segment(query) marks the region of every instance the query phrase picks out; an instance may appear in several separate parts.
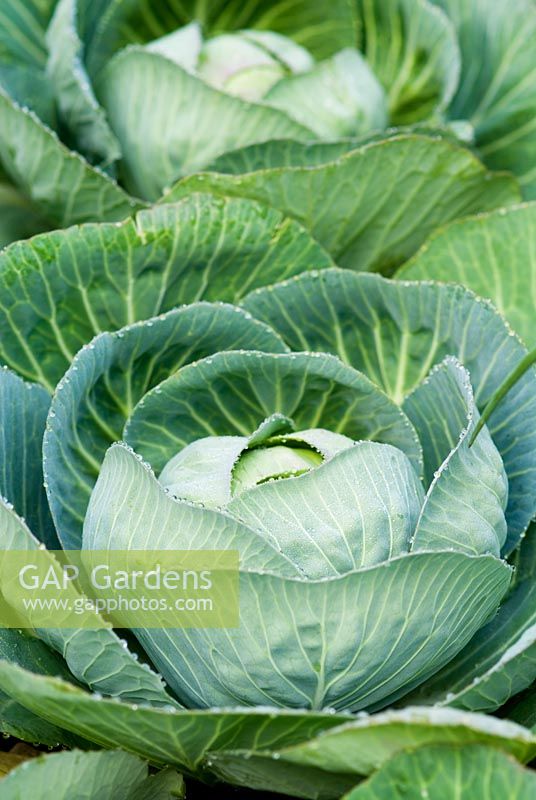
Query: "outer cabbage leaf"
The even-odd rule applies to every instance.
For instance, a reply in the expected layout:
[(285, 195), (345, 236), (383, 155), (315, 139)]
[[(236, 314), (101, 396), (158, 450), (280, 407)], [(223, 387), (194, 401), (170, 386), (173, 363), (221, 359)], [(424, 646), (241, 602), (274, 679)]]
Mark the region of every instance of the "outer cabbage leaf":
[(412, 280), (430, 279), (463, 284), (481, 296), (489, 298), (530, 348), (536, 346), (536, 331), (534, 310), (536, 303), (536, 202), (509, 209), (502, 209), (465, 220), (457, 221), (433, 234), (413, 258), (400, 268), (396, 275), (399, 279)]
[[(432, 743), (457, 744), (462, 739), (465, 744), (480, 742), (491, 745), (501, 742), (500, 747), (525, 763), (532, 759), (536, 742), (530, 731), (511, 722), (498, 720), (491, 717), (448, 709), (441, 710), (416, 707), (409, 707), (401, 711), (391, 710), (358, 719), (321, 734), (315, 740), (291, 747), (280, 753), (281, 757), (294, 763), (309, 764), (336, 771), (351, 772), (364, 775), (368, 774), (393, 755), (409, 747), (416, 747)], [(505, 739), (511, 739), (511, 747), (501, 745)]]
[(0, 440), (0, 496), (10, 501), (18, 513), (23, 516), (37, 533), (39, 538), (51, 546), (58, 543), (43, 485), (42, 452), (42, 443), (46, 419), (50, 404), (50, 396), (42, 386), (27, 383), (6, 368), (0, 369), (0, 426), (2, 433)]
[[(515, 585), (496, 615), (475, 636), (459, 655), (404, 702), (432, 703), (436, 705), (448, 705), (475, 711), (493, 711), (536, 680), (536, 597), (533, 578), (536, 567), (533, 525), (513, 558), (517, 568)], [(483, 545), (492, 552), (497, 552), (505, 533), (502, 511), (507, 494), (505, 477), (497, 466), (497, 453), (485, 428), (472, 446), (468, 446), (470, 432), (474, 429), (478, 416), (473, 408), (470, 388), (461, 374), (461, 389), (467, 394), (466, 418), (460, 438), (454, 425), (446, 438), (453, 439), (454, 449), (437, 470), (420, 518), (415, 535), (414, 546), (467, 548), (468, 552)], [(447, 359), (405, 401), (404, 408), (414, 423), (425, 445), (425, 467), (427, 463), (427, 440), (432, 440), (436, 447), (460, 412), (452, 414), (453, 400), (456, 396), (446, 371)]]
[(4, 0), (0, 12), (0, 84), (17, 103), (34, 109), (47, 124), (55, 125), (55, 112), (52, 93), (45, 72), (47, 53), (45, 39), (45, 32), (55, 4), (56, 0)]
[[(486, 427), (471, 446), (470, 441), (479, 419), (468, 372), (455, 360), (447, 357), (404, 402), (403, 407), (417, 429), (421, 441), (427, 448), (430, 485), (418, 520), (412, 543), (412, 550), (443, 550), (451, 548), (468, 553), (492, 553), (499, 557), (506, 538), (507, 531), (504, 513), (508, 497), (508, 482), (501, 457)], [(431, 449), (434, 449), (437, 460), (430, 471)]]
[(533, 771), (522, 768), (516, 761), (492, 747), (457, 745), (424, 747), (407, 753), (402, 753), (383, 766), (377, 774), (345, 796), (345, 800), (380, 800), (387, 797), (397, 800), (410, 797), (405, 787), (410, 786), (415, 799), (424, 797), (434, 800), (442, 800), (446, 797), (477, 797), (483, 800), (531, 800), (536, 790), (536, 775)]
[(215, 198), (209, 195), (192, 195), (178, 205), (157, 207), (121, 224), (87, 225), (38, 237), (29, 242), (17, 243), (0, 255), (0, 353), (3, 361), (28, 379), (43, 384), (52, 392), (80, 348), (103, 331), (111, 331), (170, 310), (178, 305), (204, 299), (236, 301), (253, 288), (308, 270), (332, 265), (331, 259), (298, 223), (248, 200)]
[(446, 16), (427, 0), (356, 0), (360, 26), (358, 42), (374, 72), (378, 75), (388, 94), (392, 124), (406, 124), (431, 117), (445, 110), (457, 88), (460, 72), (460, 53), (454, 29)]
[(376, 143), (399, 137), (403, 134), (416, 134), (434, 139), (440, 138), (449, 141), (453, 144), (460, 145), (459, 130), (454, 124), (430, 123), (416, 123), (410, 126), (390, 127), (384, 130), (365, 134), (357, 138), (347, 138), (329, 141), (301, 142), (289, 139), (273, 140), (229, 151), (216, 159), (207, 167), (207, 171), (238, 175), (263, 169), (286, 167), (318, 166), (333, 161), (350, 152), (371, 143)]
[[(511, 573), (503, 563), (490, 556), (473, 557), (455, 553), (416, 553), (395, 558), (388, 563), (326, 580), (306, 581), (253, 572), (240, 573), (240, 615), (242, 622), (239, 629), (136, 630), (136, 635), (179, 698), (186, 704), (206, 708), (241, 704), (321, 709), (330, 706), (339, 709), (381, 708), (424, 680), (452, 658), (496, 608), (509, 583)], [(388, 602), (404, 609), (404, 614), (393, 617)], [(433, 618), (425, 612), (433, 597), (437, 608)], [(340, 635), (341, 628), (348, 632), (343, 639)], [(120, 522), (110, 533), (112, 540)], [(379, 605), (376, 597), (385, 598)]]
[(519, 0), (509, 5), (491, 0), (475, 0), (469, 3), (464, 0), (433, 0), (437, 5), (442, 7), (454, 22), (462, 53), (462, 70), (460, 84), (449, 110), (451, 118), (469, 120), (474, 127), (477, 147), (485, 162), (492, 168), (509, 169), (518, 175), (527, 198), (536, 198), (536, 91), (534, 51), (536, 47), (536, 9), (532, 0)]
[(187, 177), (174, 186), (163, 198), (163, 202), (172, 202), (194, 191), (210, 191), (217, 194), (248, 197), (276, 208), (301, 222), (328, 251), (340, 266), (358, 270), (390, 272), (410, 257), (436, 227), (461, 216), (513, 204), (519, 199), (517, 186), (510, 176), (488, 173), (470, 152), (445, 140), (410, 134), (397, 136), (363, 146), (333, 161), (314, 167), (278, 167), (235, 176), (210, 173)]
[[(156, 674), (145, 664), (139, 663), (126, 646), (110, 628), (102, 627), (102, 619), (95, 629), (83, 628), (75, 630), (61, 627), (37, 630), (37, 635), (47, 644), (62, 655), (68, 668), (74, 677), (96, 691), (100, 691), (110, 696), (156, 705), (173, 705), (174, 701), (166, 692), (160, 676)], [(15, 550), (35, 550), (40, 546), (22, 520), (3, 501), (0, 505), (0, 551)], [(21, 624), (31, 621), (21, 617)], [(51, 567), (55, 561), (50, 554)], [(9, 594), (4, 598), (9, 604)], [(3, 573), (3, 582), (7, 579)]]
[(53, 18), (47, 33), (47, 45), (49, 50), (48, 71), (57, 99), (63, 122), (76, 144), (76, 149), (83, 153), (90, 162), (106, 167), (114, 164), (121, 156), (119, 144), (110, 128), (103, 109), (99, 106), (84, 65), (84, 46), (89, 33), (90, 22), (96, 21), (99, 17), (92, 18), (92, 12), (87, 9), (79, 9), (79, 0), (59, 0)]
[[(328, 775), (350, 778), (354, 775), (354, 783), (363, 775), (389, 773), (390, 765), (406, 758), (414, 759), (422, 749), (446, 750), (460, 746), (469, 751), (478, 745), (500, 750), (522, 761), (528, 761), (532, 757), (534, 737), (524, 728), (499, 722), (495, 719), (474, 714), (430, 710), (417, 707), (412, 707), (399, 712), (388, 711), (360, 719), (325, 732), (308, 742), (273, 752), (267, 751), (229, 751), (217, 752), (210, 755), (212, 769), (220, 778), (241, 785), (267, 790), (285, 791), (285, 787), (292, 787), (296, 796), (311, 798), (334, 798), (330, 785), (322, 777)], [(363, 789), (374, 784), (374, 775), (371, 780), (362, 784)], [(411, 788), (403, 781), (404, 797)], [(381, 795), (382, 799), (392, 795), (388, 793)]]
[[(0, 732), (30, 742), (36, 742), (53, 747), (63, 744), (69, 746), (84, 746), (83, 740), (57, 725), (51, 723), (34, 714), (4, 693), (0, 691)], [(70, 682), (71, 677), (62, 659), (37, 638), (15, 629), (1, 629), (0, 634), (0, 658), (37, 674), (60, 676)]]
[(31, 111), (18, 105), (0, 86), (0, 164), (21, 192), (47, 220), (51, 226), (65, 226), (94, 219), (115, 221), (125, 218), (143, 205), (129, 196), (104, 173), (94, 168), (79, 155), (61, 143), (56, 133), (48, 127)]
[[(474, 711), (492, 711), (500, 707), (510, 698), (530, 686), (536, 679), (536, 586), (534, 580), (536, 569), (536, 527), (533, 523), (513, 560), (516, 565), (515, 583), (496, 616), (487, 623), (451, 663), (439, 672), (413, 694), (409, 701), (462, 708)], [(514, 714), (513, 719), (522, 719)]]
[(34, 800), (45, 800), (52, 795), (59, 800), (70, 800), (74, 797), (80, 800), (166, 800), (184, 797), (184, 785), (181, 776), (171, 770), (167, 770), (154, 777), (149, 777), (147, 764), (131, 754), (119, 751), (104, 751), (84, 752), (76, 750), (69, 752), (62, 752), (30, 760), (17, 767), (1, 780), (0, 787), (4, 800), (18, 800), (22, 797), (30, 797)]
[(60, 679), (37, 675), (7, 661), (0, 661), (0, 688), (48, 721), (59, 719), (68, 729), (86, 737), (100, 745), (112, 748), (121, 747), (155, 763), (175, 766), (189, 773), (202, 772), (207, 752), (221, 749), (244, 748), (273, 749), (308, 740), (323, 730), (329, 729), (349, 720), (349, 715), (324, 712), (302, 712), (264, 708), (260, 709), (229, 709), (184, 711), (173, 709), (159, 709), (116, 702), (86, 692)]
[[(317, 763), (327, 774), (339, 774), (342, 761), (345, 773), (365, 774), (373, 772), (411, 739), (417, 744), (450, 742), (454, 740), (487, 744), (510, 753), (523, 762), (530, 760), (535, 752), (534, 736), (526, 728), (488, 717), (449, 710), (430, 712), (426, 709), (412, 709), (401, 712), (388, 712), (356, 720), (344, 714), (243, 709), (204, 711), (171, 711), (132, 706), (94, 697), (58, 679), (37, 676), (6, 662), (0, 662), (0, 686), (47, 719), (62, 719), (65, 724), (100, 744), (113, 748), (119, 745), (156, 763), (172, 764), (189, 773), (197, 772), (206, 775), (218, 770), (217, 752), (238, 751), (246, 755), (245, 769), (250, 759), (255, 764), (255, 755), (266, 752), (269, 764), (267, 788), (271, 789), (284, 771), (287, 747), (293, 763)], [(338, 727), (341, 734), (331, 739), (317, 734)], [(320, 780), (321, 774), (317, 769), (315, 776)]]
[[(368, 137), (358, 137), (325, 142), (321, 141), (303, 142), (291, 139), (278, 139), (231, 150), (218, 157), (207, 167), (207, 171), (235, 175), (273, 168), (315, 166), (333, 161), (368, 142)], [(398, 129), (396, 135), (400, 135)]]

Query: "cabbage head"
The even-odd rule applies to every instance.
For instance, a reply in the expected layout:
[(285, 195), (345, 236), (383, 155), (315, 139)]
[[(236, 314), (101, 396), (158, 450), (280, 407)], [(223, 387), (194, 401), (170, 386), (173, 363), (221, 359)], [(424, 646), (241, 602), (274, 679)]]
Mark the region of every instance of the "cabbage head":
[[(299, 223), (251, 200), (197, 193), (116, 224), (78, 226), (13, 245), (0, 254), (1, 335), (0, 412), (2, 416), (0, 536), (2, 550), (230, 550), (239, 552), (239, 625), (226, 628), (138, 628), (120, 635), (108, 628), (0, 629), (0, 721), (3, 731), (51, 745), (116, 748), (189, 776), (303, 797), (336, 798), (353, 787), (356, 799), (404, 779), (419, 786), (427, 764), (439, 764), (454, 792), (459, 764), (478, 791), (491, 774), (532, 787), (533, 775), (520, 767), (536, 755), (532, 718), (536, 661), (534, 514), (536, 510), (536, 373), (529, 367), (474, 436), (483, 409), (528, 352), (494, 306), (458, 284), (397, 279), (341, 269)], [(137, 759), (123, 762), (118, 754), (117, 771), (148, 779)], [(158, 780), (177, 782), (175, 772), (163, 771)]]

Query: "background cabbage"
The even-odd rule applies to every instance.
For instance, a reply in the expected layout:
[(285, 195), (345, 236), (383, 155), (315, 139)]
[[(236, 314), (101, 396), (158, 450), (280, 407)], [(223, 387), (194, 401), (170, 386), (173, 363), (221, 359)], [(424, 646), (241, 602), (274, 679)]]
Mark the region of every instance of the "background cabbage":
[[(315, 166), (371, 142), (406, 131), (468, 145), (492, 170), (509, 170), (519, 177), (525, 199), (534, 198), (534, 125), (536, 98), (533, 79), (536, 14), (532, 0), (518, 0), (508, 7), (486, 0), (465, 3), (460, 0), (328, 0), (255, 0), (251, 2), (186, 2), (139, 0), (81, 2), (77, 0), (4, 0), (0, 14), (0, 169), (5, 174), (0, 186), (1, 244), (47, 229), (92, 220), (119, 220), (160, 196), (181, 177), (200, 170), (240, 172), (244, 161), (265, 166)], [(507, 203), (500, 181), (487, 186), (487, 198), (467, 192), (464, 209), (455, 204), (438, 222)], [(424, 173), (433, 171), (427, 163), (428, 142), (420, 142), (418, 162)], [(413, 192), (399, 175), (399, 199)], [(361, 213), (374, 203), (367, 190)], [(441, 191), (428, 199), (441, 203)]]

